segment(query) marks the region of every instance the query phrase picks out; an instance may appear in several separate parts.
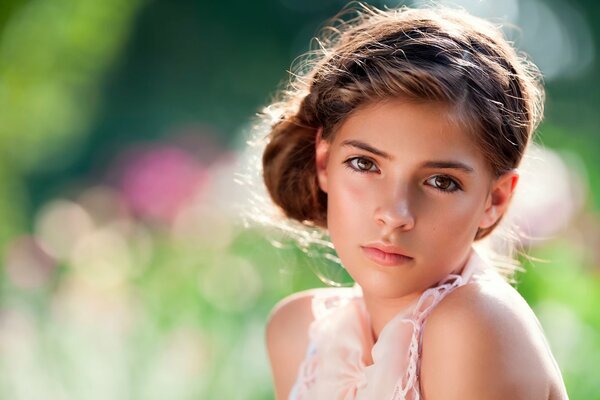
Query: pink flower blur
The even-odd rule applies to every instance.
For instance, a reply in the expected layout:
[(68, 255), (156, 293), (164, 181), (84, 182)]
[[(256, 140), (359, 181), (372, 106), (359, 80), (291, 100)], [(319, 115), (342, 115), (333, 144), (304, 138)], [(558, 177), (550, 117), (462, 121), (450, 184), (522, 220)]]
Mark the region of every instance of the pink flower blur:
[(172, 145), (160, 145), (130, 152), (125, 159), (120, 181), (120, 187), (124, 197), (134, 213), (143, 218), (165, 222), (170, 222), (175, 215), (180, 206), (203, 186), (208, 180), (207, 170), (191, 155), (185, 151)]

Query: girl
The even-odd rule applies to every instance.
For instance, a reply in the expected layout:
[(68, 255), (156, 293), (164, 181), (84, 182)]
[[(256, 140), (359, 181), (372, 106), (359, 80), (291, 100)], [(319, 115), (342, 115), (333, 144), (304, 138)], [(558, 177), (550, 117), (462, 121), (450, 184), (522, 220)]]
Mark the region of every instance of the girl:
[(536, 316), (510, 283), (511, 273), (494, 266), (478, 244), (492, 233), (507, 211), (519, 177), (517, 169), (542, 116), (543, 92), (539, 71), (512, 48), (497, 27), (463, 11), (441, 8), (380, 10), (359, 4), (356, 17), (324, 30), (317, 56), (298, 73), (282, 99), (266, 109), (276, 119), (270, 126), (262, 159), (263, 177), (272, 200), (287, 218), (327, 233), (343, 267), (356, 282), (352, 288), (321, 288), (298, 293), (281, 301), (272, 312), (267, 325), (266, 338), (277, 399), (337, 400), (342, 399), (395, 400), (568, 399), (561, 375)]

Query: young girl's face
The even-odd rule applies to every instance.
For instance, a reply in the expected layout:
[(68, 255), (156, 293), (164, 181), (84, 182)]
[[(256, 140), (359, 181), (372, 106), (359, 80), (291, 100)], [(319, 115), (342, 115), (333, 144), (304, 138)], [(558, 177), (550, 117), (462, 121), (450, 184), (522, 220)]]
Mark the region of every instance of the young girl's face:
[[(399, 100), (389, 100), (358, 109), (350, 115), (338, 129), (331, 144), (320, 139), (317, 143), (317, 168), (320, 187), (328, 194), (327, 223), (332, 242), (345, 268), (362, 289), (387, 298), (400, 297), (422, 291), (438, 282), (449, 273), (459, 271), (466, 261), (478, 228), (490, 226), (499, 214), (492, 201), (493, 179), (487, 163), (473, 141), (461, 127), (450, 120), (448, 107), (435, 103), (415, 103)], [(373, 246), (395, 253), (401, 253), (408, 257), (391, 256), (374, 249)]]

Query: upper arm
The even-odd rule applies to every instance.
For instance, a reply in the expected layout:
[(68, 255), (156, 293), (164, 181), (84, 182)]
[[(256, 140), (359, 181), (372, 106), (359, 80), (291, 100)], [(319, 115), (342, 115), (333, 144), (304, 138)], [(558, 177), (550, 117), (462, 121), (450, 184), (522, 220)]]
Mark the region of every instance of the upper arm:
[(297, 376), (299, 367), (305, 355), (308, 344), (308, 327), (313, 319), (311, 305), (313, 291), (309, 290), (288, 296), (275, 305), (269, 316), (266, 329), (266, 344), (270, 362), (276, 399), (280, 400), (287, 399)]
[(424, 330), (421, 366), (421, 389), (424, 397), (428, 400), (525, 399), (537, 400), (548, 399), (548, 389), (535, 347), (527, 330), (502, 302), (490, 296), (481, 295), (474, 285), (465, 285), (460, 292), (453, 296), (449, 295), (431, 313)]

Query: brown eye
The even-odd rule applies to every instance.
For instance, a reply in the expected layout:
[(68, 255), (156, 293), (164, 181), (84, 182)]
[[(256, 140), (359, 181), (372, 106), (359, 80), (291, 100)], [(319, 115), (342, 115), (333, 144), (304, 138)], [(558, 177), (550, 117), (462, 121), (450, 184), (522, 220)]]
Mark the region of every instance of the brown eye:
[(364, 159), (357, 159), (356, 164), (357, 165), (359, 169), (366, 170), (370, 170), (373, 164), (371, 161)]
[(447, 176), (442, 175), (438, 175), (432, 177), (427, 180), (434, 188), (442, 192), (447, 193), (451, 193), (461, 189), (458, 183), (453, 179)]
[(354, 157), (344, 162), (351, 170), (364, 173), (369, 172), (377, 172), (377, 168), (374, 162), (366, 158), (360, 157)]
[(437, 186), (441, 189), (448, 189), (448, 188), (452, 183), (452, 182), (449, 178), (445, 177), (436, 177)]

